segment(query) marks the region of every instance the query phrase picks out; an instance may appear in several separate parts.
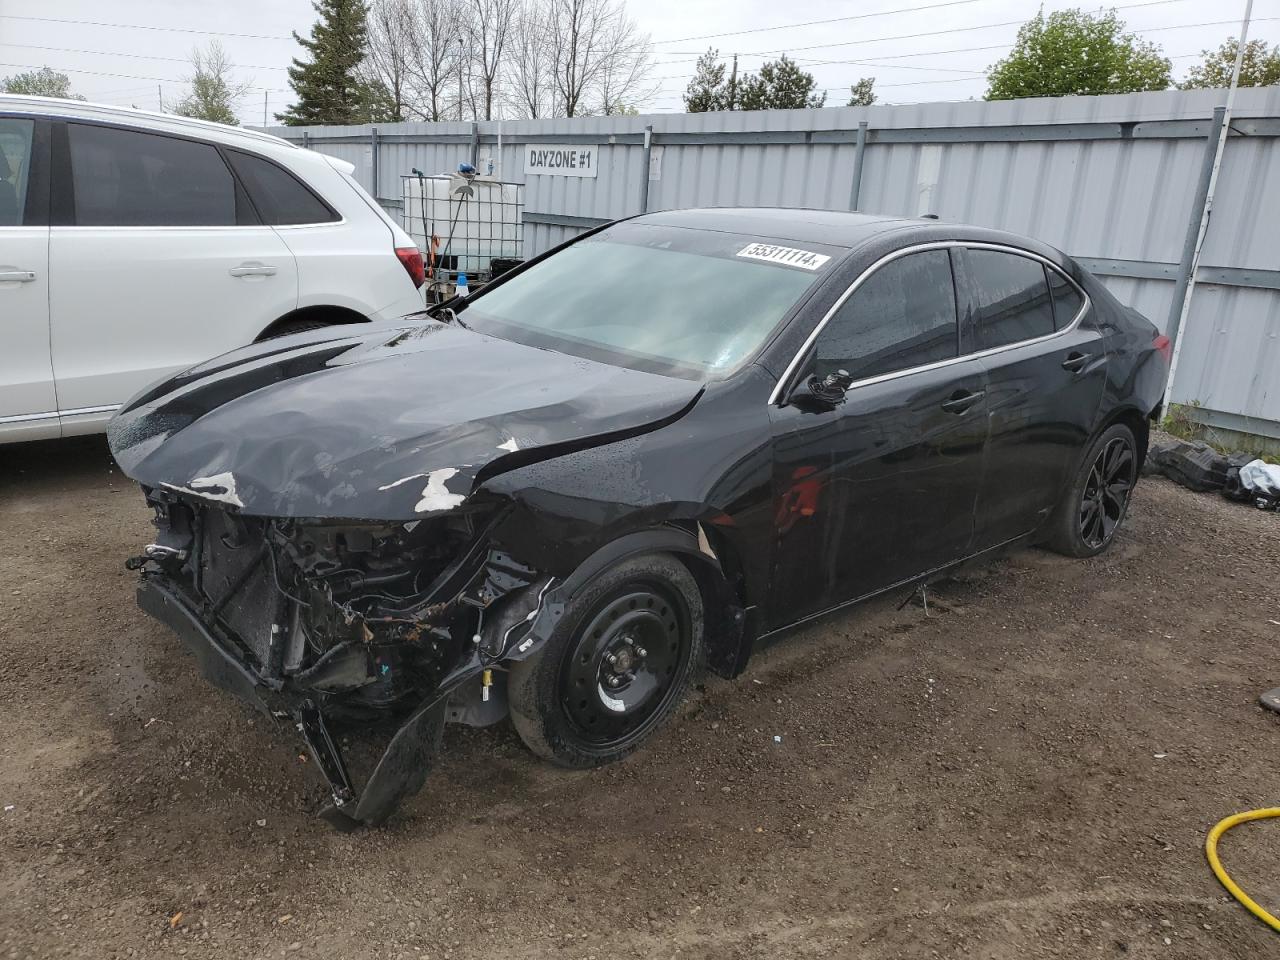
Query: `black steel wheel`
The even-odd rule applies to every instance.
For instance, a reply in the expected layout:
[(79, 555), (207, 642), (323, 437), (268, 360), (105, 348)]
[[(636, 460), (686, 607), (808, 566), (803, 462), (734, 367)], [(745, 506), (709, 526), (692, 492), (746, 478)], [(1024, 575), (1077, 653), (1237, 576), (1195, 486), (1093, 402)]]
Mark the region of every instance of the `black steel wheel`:
[(571, 602), (549, 642), (535, 656), (512, 665), (508, 684), (513, 722), (525, 743), (537, 754), (569, 767), (594, 767), (626, 756), (648, 738), (670, 715), (700, 674), (705, 659), (701, 599), (696, 582), (679, 560), (665, 555), (649, 555), (629, 560), (603, 573)]
[(1078, 473), (1051, 520), (1048, 543), (1056, 551), (1073, 557), (1086, 557), (1098, 554), (1110, 545), (1126, 515), (1138, 474), (1139, 455), (1133, 432), (1124, 424), (1114, 424), (1099, 435), (1089, 447)]

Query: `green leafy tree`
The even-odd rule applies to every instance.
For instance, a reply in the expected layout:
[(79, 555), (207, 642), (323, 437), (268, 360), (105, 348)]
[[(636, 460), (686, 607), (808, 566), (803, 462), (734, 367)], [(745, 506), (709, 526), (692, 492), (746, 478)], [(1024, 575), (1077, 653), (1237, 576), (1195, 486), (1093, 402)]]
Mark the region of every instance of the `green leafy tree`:
[(4, 92), (12, 94), (49, 97), (84, 101), (85, 97), (71, 92), (69, 77), (46, 66), (40, 69), (12, 75), (5, 78), (0, 85)]
[(988, 69), (989, 87), (986, 96), (988, 100), (1119, 93), (1168, 89), (1171, 65), (1157, 46), (1125, 31), (1125, 23), (1118, 18), (1114, 10), (1094, 15), (1075, 8), (1044, 15), (1043, 10), (1020, 28), (1013, 51)]
[(687, 86), (684, 96), (686, 111), (690, 113), (718, 111), (728, 109), (728, 94), (725, 65), (721, 63), (718, 50), (710, 47), (707, 52), (699, 58), (694, 75)]
[(298, 100), (276, 118), (288, 125), (325, 124), (353, 124), (363, 122), (369, 92), (363, 90), (358, 70), (365, 58), (367, 39), (367, 6), (364, 0), (315, 0), (313, 6), (319, 16), (308, 38), (304, 38), (295, 31), (292, 36), (304, 47), (309, 59), (295, 59), (287, 72)]
[[(1202, 50), (1203, 61), (1190, 70), (1185, 80), (1178, 85), (1182, 89), (1229, 87), (1239, 46), (1238, 39), (1230, 38), (1215, 51)], [(1280, 85), (1280, 45), (1269, 48), (1266, 41), (1255, 39), (1245, 43), (1238, 85), (1244, 87), (1255, 87)]]
[(389, 87), (380, 79), (362, 79), (358, 84), (355, 92), (358, 119), (351, 122), (366, 123), (384, 123), (399, 122), (406, 119), (402, 105), (398, 104)]
[(762, 65), (758, 74), (748, 75), (741, 80), (740, 109), (748, 110), (819, 108), (825, 104), (825, 92), (818, 94), (813, 75), (801, 69), (784, 54), (779, 60), (768, 62)]
[(231, 125), (238, 125), (239, 121), (235, 109), (236, 102), (248, 91), (248, 85), (234, 82), (232, 65), (219, 42), (214, 40), (204, 49), (193, 49), (190, 58), (194, 73), (189, 81), (191, 90), (173, 111), (178, 115)]
[(877, 97), (873, 89), (875, 81), (873, 77), (866, 77), (851, 85), (850, 89), (851, 95), (847, 106), (870, 106), (876, 102)]

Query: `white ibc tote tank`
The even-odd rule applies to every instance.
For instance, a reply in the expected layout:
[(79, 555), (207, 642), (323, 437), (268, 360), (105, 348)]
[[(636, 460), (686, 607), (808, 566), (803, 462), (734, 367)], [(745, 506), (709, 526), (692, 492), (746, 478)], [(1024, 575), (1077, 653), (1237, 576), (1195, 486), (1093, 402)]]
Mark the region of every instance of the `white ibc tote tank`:
[(438, 238), (436, 254), (448, 262), (457, 257), (456, 267), (449, 262), (446, 270), (436, 271), (452, 276), (459, 272), (478, 277), (489, 276), (493, 258), (520, 258), (522, 236), (520, 185), (483, 177), (467, 178), (452, 175), (418, 176), (402, 176), (405, 228), (426, 256), (431, 250), (431, 236)]

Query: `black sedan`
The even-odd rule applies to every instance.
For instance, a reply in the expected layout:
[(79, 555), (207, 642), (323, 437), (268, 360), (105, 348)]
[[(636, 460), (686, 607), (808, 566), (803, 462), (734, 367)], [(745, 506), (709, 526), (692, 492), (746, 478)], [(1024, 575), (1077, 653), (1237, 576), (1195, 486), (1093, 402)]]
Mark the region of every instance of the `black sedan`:
[[(1124, 518), (1168, 372), (1168, 341), (1066, 255), (1028, 238), (948, 223), (802, 210), (716, 209), (657, 213), (606, 225), (522, 266), (475, 295), (393, 330), (349, 326), (312, 331), (238, 350), (158, 384), (123, 407), (109, 429), (113, 454), (154, 508), (157, 538), (129, 563), (140, 571), (139, 604), (181, 636), (211, 680), (301, 730), (332, 795), (322, 814), (339, 827), (381, 823), (426, 777), (446, 723), (489, 724), (508, 716), (534, 753), (570, 768), (621, 759), (660, 728), (705, 667), (732, 678), (759, 642), (880, 592), (922, 584), (962, 562), (1037, 541), (1076, 558), (1106, 550)], [(329, 726), (389, 721), (390, 745), (362, 789), (351, 778)]]

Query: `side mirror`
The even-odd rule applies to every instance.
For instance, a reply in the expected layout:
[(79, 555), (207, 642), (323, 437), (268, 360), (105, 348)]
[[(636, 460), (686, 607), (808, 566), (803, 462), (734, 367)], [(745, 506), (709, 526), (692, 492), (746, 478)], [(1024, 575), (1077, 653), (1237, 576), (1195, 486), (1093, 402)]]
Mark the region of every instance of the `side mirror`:
[(801, 409), (813, 411), (830, 410), (844, 402), (846, 393), (853, 382), (853, 378), (846, 370), (840, 369), (822, 378), (813, 375), (796, 387), (787, 400)]

